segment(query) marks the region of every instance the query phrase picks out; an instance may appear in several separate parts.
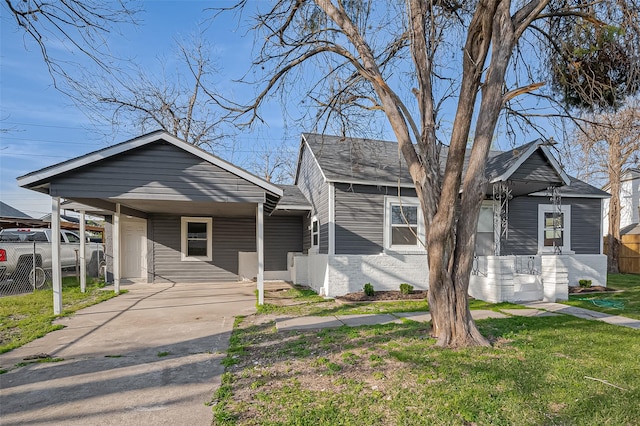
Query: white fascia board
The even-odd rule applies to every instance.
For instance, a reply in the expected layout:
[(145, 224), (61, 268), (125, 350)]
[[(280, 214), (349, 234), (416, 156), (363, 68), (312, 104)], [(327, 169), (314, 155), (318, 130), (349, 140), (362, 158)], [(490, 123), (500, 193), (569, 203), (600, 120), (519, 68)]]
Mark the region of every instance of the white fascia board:
[[(319, 169), (325, 183), (328, 183), (329, 181), (326, 176), (316, 157), (305, 138), (303, 134), (302, 136), (303, 142), (306, 147), (313, 160), (316, 164), (318, 168)], [(301, 155), (300, 160), (302, 160), (302, 152)], [(296, 179), (296, 185), (297, 183), (297, 177)]]
[(411, 188), (415, 189), (415, 185), (413, 184), (393, 182), (370, 181), (360, 180), (331, 179), (326, 182), (331, 183), (338, 183), (354, 185), (361, 185), (376, 186), (380, 187), (381, 186), (392, 187)]
[[(562, 191), (560, 194), (562, 198), (583, 198), (602, 199), (606, 199), (611, 197), (611, 195), (600, 195), (590, 194), (586, 195), (578, 194), (562, 194)], [(526, 195), (530, 196), (545, 197), (549, 197), (549, 193), (544, 191), (541, 191), (529, 194)]]
[(294, 210), (307, 211), (311, 211), (313, 207), (309, 206), (289, 205), (282, 205), (278, 204), (275, 209), (276, 210)]
[(493, 183), (503, 181), (507, 181), (516, 170), (539, 148), (541, 149), (555, 170), (562, 179), (564, 184), (568, 186), (570, 185), (570, 180), (568, 176), (564, 171), (556, 159), (550, 151), (547, 146), (543, 145), (543, 141), (539, 139), (533, 143), (505, 173), (490, 180), (490, 183)]
[(530, 146), (527, 151), (521, 155), (519, 159), (504, 173), (490, 180), (490, 183), (493, 183), (508, 180), (511, 175), (522, 165), (525, 160), (529, 158), (534, 151), (540, 146), (540, 140)]
[(69, 160), (63, 162), (56, 165), (50, 166), (17, 178), (19, 186), (23, 187), (35, 182), (43, 180), (101, 160), (148, 144), (158, 139), (163, 134), (156, 132), (155, 132), (109, 147)]
[(204, 160), (219, 167), (260, 187), (281, 197), (283, 196), (283, 190), (275, 185), (260, 178), (228, 162), (193, 145), (183, 141), (165, 133), (162, 138), (176, 146), (199, 157)]
[(23, 187), (28, 185), (99, 161), (157, 141), (161, 139), (208, 162), (224, 169), (256, 185), (281, 197), (284, 194), (282, 189), (251, 174), (205, 151), (179, 139), (163, 131), (157, 131), (89, 154), (52, 166), (40, 170), (17, 178), (19, 186)]
[(563, 169), (555, 157), (550, 151), (548, 146), (542, 145), (540, 147), (545, 154), (547, 158), (551, 163), (554, 168), (563, 181), (566, 186), (570, 186), (570, 180), (569, 176), (565, 173)]

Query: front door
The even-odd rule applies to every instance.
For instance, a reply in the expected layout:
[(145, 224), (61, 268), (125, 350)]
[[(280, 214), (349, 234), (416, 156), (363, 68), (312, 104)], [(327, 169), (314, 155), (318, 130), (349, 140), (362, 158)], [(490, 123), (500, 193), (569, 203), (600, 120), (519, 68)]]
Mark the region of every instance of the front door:
[(146, 278), (147, 270), (147, 240), (146, 231), (147, 225), (146, 220), (133, 217), (123, 217), (121, 228), (122, 255), (121, 259), (122, 271), (122, 278), (127, 279)]

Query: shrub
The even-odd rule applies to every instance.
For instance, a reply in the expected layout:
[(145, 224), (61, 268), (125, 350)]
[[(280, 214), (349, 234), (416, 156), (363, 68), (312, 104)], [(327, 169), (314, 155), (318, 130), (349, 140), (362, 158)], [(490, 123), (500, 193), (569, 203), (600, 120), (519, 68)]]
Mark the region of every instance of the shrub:
[(411, 294), (414, 288), (413, 286), (407, 283), (401, 283), (400, 286), (400, 293), (404, 295), (406, 295)]
[(370, 283), (366, 283), (363, 288), (363, 290), (366, 296), (374, 296), (375, 292), (373, 285)]
[(580, 282), (579, 283), (580, 287), (585, 288), (590, 288), (592, 284), (592, 280), (582, 279), (578, 281)]

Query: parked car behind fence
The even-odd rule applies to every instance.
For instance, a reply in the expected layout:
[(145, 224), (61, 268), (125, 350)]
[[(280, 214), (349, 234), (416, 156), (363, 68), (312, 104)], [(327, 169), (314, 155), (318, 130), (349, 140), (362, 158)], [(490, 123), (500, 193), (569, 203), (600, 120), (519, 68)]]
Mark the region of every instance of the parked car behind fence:
[[(51, 283), (52, 257), (50, 229), (15, 228), (0, 230), (0, 296), (27, 292), (46, 287)], [(80, 237), (72, 231), (62, 230), (60, 234), (60, 250), (61, 266), (63, 271), (79, 271), (80, 253)], [(104, 251), (102, 244), (87, 242), (85, 246), (85, 261), (87, 265), (87, 275), (97, 277), (101, 271), (101, 266), (104, 262)]]

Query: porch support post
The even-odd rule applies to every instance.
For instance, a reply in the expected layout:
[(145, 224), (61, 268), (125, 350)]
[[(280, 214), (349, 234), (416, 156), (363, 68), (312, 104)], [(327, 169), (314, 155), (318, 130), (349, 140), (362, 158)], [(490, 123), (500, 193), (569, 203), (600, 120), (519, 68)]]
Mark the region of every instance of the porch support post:
[(263, 203), (258, 203), (257, 207), (256, 228), (256, 241), (257, 245), (256, 249), (257, 253), (258, 270), (257, 275), (258, 301), (259, 306), (264, 304), (264, 207)]
[(79, 255), (80, 261), (80, 287), (82, 293), (86, 292), (86, 277), (87, 273), (86, 268), (86, 232), (85, 215), (85, 211), (81, 209), (80, 214), (80, 251)]
[(113, 264), (114, 286), (114, 291), (117, 295), (120, 290), (120, 279), (121, 275), (120, 268), (121, 255), (120, 251), (121, 249), (120, 245), (121, 223), (120, 203), (116, 203), (116, 209), (115, 213), (113, 217)]
[[(54, 315), (58, 315), (61, 314), (62, 302), (62, 285), (61, 262), (60, 253), (61, 249), (60, 240), (60, 197), (52, 196), (51, 237), (52, 274), (53, 284), (53, 305)], [(34, 272), (34, 280), (35, 278), (35, 270)]]

